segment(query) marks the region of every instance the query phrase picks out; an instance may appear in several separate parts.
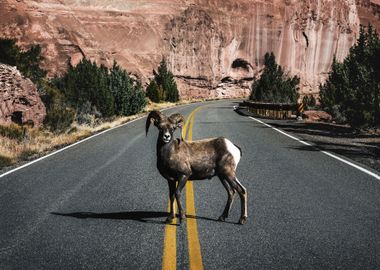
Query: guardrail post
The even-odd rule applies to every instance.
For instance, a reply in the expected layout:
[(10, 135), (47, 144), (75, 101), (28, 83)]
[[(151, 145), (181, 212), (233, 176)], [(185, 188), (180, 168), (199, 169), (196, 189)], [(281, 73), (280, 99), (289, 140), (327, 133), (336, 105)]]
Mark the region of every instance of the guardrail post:
[(302, 101), (301, 103), (297, 104), (297, 119), (302, 120), (302, 114), (304, 111), (305, 105)]

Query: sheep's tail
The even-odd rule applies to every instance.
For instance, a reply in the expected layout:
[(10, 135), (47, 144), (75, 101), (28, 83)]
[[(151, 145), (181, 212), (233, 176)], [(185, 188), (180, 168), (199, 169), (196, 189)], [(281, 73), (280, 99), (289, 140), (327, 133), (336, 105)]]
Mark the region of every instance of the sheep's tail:
[(239, 145), (233, 144), (239, 149), (240, 153), (240, 157), (242, 157), (242, 151), (241, 147), (237, 146)]

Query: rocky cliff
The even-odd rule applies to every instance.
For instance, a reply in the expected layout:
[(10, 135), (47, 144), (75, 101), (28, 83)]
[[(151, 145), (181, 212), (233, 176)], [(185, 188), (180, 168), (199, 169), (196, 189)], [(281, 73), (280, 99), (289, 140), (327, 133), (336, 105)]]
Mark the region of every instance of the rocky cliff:
[(46, 109), (40, 98), (36, 87), (30, 80), (23, 77), (17, 69), (16, 67), (12, 67), (4, 64), (0, 64), (0, 123), (1, 125), (13, 123), (22, 124), (27, 124), (38, 128), (42, 123), (46, 114)]
[(109, 65), (115, 60), (146, 83), (161, 59), (165, 57), (177, 79), (182, 97), (214, 97), (247, 95), (253, 78), (263, 68), (263, 57), (266, 52), (274, 52), (280, 64), (284, 66), (289, 74), (301, 76), (301, 94), (318, 94), (318, 86), (326, 77), (334, 55), (341, 61), (347, 54), (349, 49), (356, 40), (360, 23), (372, 22), (379, 30), (379, 0), (274, 0), (270, 1), (258, 0), (237, 0), (233, 1), (213, 0), (128, 0), (98, 0), (90, 1), (68, 0), (26, 1), (16, 0), (6, 0), (0, 6), (0, 35), (17, 38), (21, 46), (36, 42), (42, 45), (45, 58), (44, 66), (53, 74), (64, 72), (69, 58), (74, 64), (84, 57)]

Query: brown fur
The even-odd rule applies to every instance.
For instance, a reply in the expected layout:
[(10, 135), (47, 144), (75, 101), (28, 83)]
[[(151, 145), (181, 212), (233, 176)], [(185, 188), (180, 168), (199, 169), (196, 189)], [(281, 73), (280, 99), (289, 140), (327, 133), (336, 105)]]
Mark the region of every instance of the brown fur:
[[(180, 200), (181, 191), (185, 185), (187, 180), (197, 180), (210, 179), (214, 176), (218, 176), (226, 189), (228, 194), (228, 200), (224, 211), (219, 219), (224, 220), (228, 216), (236, 190), (241, 198), (241, 217), (238, 223), (242, 224), (246, 222), (247, 216), (246, 210), (247, 206), (247, 190), (237, 181), (236, 174), (236, 165), (233, 156), (227, 149), (224, 137), (213, 138), (194, 141), (189, 141), (173, 139), (173, 135), (176, 128), (181, 128), (185, 119), (181, 115), (177, 114), (168, 117), (157, 111), (153, 111), (148, 116), (146, 124), (146, 134), (152, 121), (159, 130), (159, 136), (157, 142), (157, 167), (161, 175), (168, 180), (169, 188), (169, 192), (171, 203), (171, 211), (167, 221), (171, 221), (174, 217), (174, 195), (176, 198), (181, 219), (185, 217)], [(170, 141), (166, 140), (170, 135)], [(176, 188), (176, 181), (178, 184)]]

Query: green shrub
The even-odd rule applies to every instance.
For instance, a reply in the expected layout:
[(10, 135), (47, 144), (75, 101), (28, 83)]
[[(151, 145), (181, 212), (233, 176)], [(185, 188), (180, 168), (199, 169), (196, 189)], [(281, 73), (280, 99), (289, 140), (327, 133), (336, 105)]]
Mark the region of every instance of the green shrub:
[(0, 169), (4, 167), (6, 167), (12, 165), (12, 163), (13, 163), (11, 158), (4, 156), (0, 154)]
[[(130, 115), (140, 112), (146, 105), (145, 93), (142, 88), (141, 84), (131, 79), (126, 71), (119, 67), (115, 62), (112, 68), (110, 69), (102, 65), (99, 66), (94, 62), (84, 59), (75, 67), (69, 64), (67, 72), (64, 76), (55, 78), (49, 81), (45, 78), (46, 72), (38, 66), (43, 59), (41, 55), (41, 49), (39, 45), (33, 45), (27, 50), (21, 50), (13, 39), (0, 39), (0, 62), (14, 66), (17, 66), (23, 75), (29, 78), (36, 83), (42, 100), (46, 107), (47, 115), (44, 122), (44, 126), (48, 129), (55, 132), (62, 132), (67, 130), (71, 125), (74, 120), (75, 114), (79, 123), (86, 123), (92, 125), (102, 117), (111, 117), (115, 115)], [(170, 84), (169, 80), (164, 81)]]
[(137, 114), (143, 110), (147, 103), (147, 101), (145, 97), (145, 92), (144, 92), (140, 83), (137, 83), (133, 86), (131, 96), (129, 102), (129, 115)]
[(266, 53), (264, 57), (264, 61), (265, 67), (259, 79), (255, 78), (252, 87), (250, 98), (252, 100), (263, 102), (280, 103), (296, 103), (299, 97), (298, 90), (298, 85), (300, 81), (299, 77), (295, 76), (294, 77), (290, 77), (285, 73), (280, 65), (277, 65), (274, 54), (272, 53)]
[(329, 76), (326, 82), (320, 86), (320, 98), (321, 106), (334, 117), (335, 121), (348, 123), (353, 127), (380, 126), (380, 39), (376, 31), (369, 25), (366, 31), (361, 25), (359, 38), (356, 43), (350, 50), (349, 54), (342, 63), (338, 63), (334, 58)]
[(0, 124), (0, 135), (4, 137), (6, 137), (10, 139), (14, 139), (20, 141), (21, 141), (25, 138), (27, 134), (27, 130), (26, 128), (15, 124), (12, 124), (8, 126), (1, 126)]
[(51, 83), (44, 81), (41, 84), (41, 98), (46, 108), (46, 116), (44, 120), (44, 127), (49, 130), (56, 133), (63, 132), (70, 128), (74, 120), (75, 115), (75, 111), (67, 106), (66, 102), (65, 97), (61, 91)]
[(90, 126), (95, 126), (97, 123), (97, 119), (101, 118), (102, 117), (101, 113), (97, 110), (95, 106), (91, 106), (93, 105), (88, 101), (87, 101), (81, 105), (77, 110), (75, 120), (78, 124), (84, 124)]
[(108, 85), (108, 69), (104, 66), (98, 67), (95, 62), (92, 62), (86, 59), (84, 59), (76, 66), (69, 65), (67, 73), (61, 78), (55, 80), (57, 86), (65, 95), (69, 104), (72, 107), (77, 109), (86, 102), (89, 102), (99, 110), (103, 116), (111, 116), (115, 114), (114, 99)]
[(158, 91), (158, 86), (155, 80), (152, 80), (149, 84), (146, 90), (146, 96), (152, 101), (157, 103), (161, 101)]
[(70, 106), (76, 108), (80, 119), (81, 118), (85, 121), (89, 120), (88, 115), (90, 113), (82, 108), (87, 104), (91, 104), (91, 107), (96, 108), (96, 113), (90, 118), (110, 117), (116, 115), (130, 115), (139, 112), (146, 104), (145, 95), (139, 83), (132, 80), (126, 70), (124, 70), (115, 62), (111, 70), (104, 66), (99, 66), (88, 60), (84, 59), (75, 67), (69, 66), (67, 74), (60, 78), (55, 78), (55, 85), (65, 94)]
[(305, 95), (302, 101), (304, 105), (305, 103), (306, 109), (310, 109), (315, 107), (316, 105), (316, 100), (313, 95)]
[(44, 120), (44, 126), (49, 130), (53, 132), (58, 133), (63, 132), (69, 129), (75, 118), (75, 112), (73, 109), (66, 107), (62, 107), (59, 105), (52, 107), (47, 114)]
[(31, 149), (22, 151), (19, 157), (20, 160), (27, 160), (31, 157), (39, 153), (35, 150), (29, 150)]
[(34, 83), (39, 84), (43, 79), (46, 75), (46, 71), (40, 68), (40, 64), (43, 59), (41, 55), (41, 47), (38, 45), (32, 45), (29, 50), (23, 50), (16, 45), (16, 41), (12, 39), (0, 39), (0, 62), (6, 64), (17, 67), (24, 76), (31, 79)]
[(176, 83), (174, 79), (174, 76), (170, 70), (168, 69), (166, 61), (163, 59), (160, 63), (157, 72), (153, 69), (154, 78), (148, 86), (146, 90), (146, 94), (149, 99), (154, 102), (159, 102), (163, 101), (176, 102), (179, 100), (179, 94)]
[(145, 107), (146, 103), (145, 94), (139, 82), (132, 80), (126, 70), (124, 70), (118, 66), (115, 61), (113, 66), (110, 71), (109, 80), (109, 86), (113, 95), (115, 102), (115, 111), (117, 115), (122, 115), (126, 116), (138, 113)]
[(132, 83), (127, 72), (121, 68), (114, 62), (113, 66), (110, 71), (109, 79), (109, 83), (110, 90), (114, 98), (115, 114), (120, 115), (129, 115), (129, 100), (131, 96), (132, 88)]

